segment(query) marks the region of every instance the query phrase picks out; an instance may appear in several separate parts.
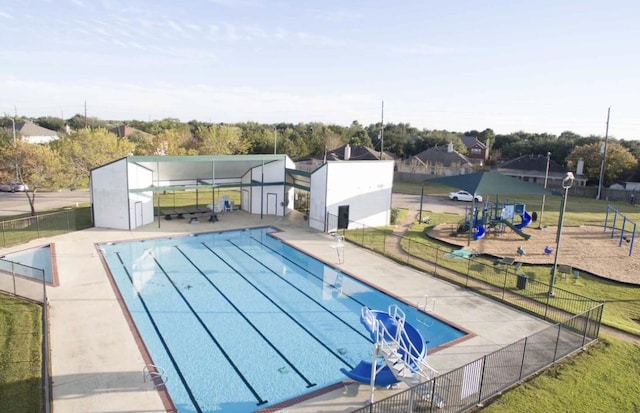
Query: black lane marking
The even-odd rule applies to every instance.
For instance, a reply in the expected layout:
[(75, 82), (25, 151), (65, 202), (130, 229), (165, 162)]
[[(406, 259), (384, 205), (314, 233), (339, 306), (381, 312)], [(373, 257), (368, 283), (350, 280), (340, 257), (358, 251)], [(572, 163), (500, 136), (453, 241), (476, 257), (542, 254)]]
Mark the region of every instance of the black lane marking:
[(315, 386), (317, 383), (311, 383), (297, 367), (272, 343), (240, 310), (206, 275), (177, 245), (175, 247), (207, 281), (236, 311), (260, 336), (285, 362), (287, 364), (303, 379), (307, 385), (307, 388)]
[(330, 314), (336, 319), (342, 323), (347, 327), (368, 341), (374, 343), (370, 336), (364, 334), (356, 328), (352, 326), (332, 311), (317, 301), (307, 293), (303, 291), (292, 283), (281, 276), (272, 269), (252, 255), (246, 251), (241, 247), (230, 240), (226, 240), (239, 250), (255, 261), (286, 283), (313, 302)]
[[(268, 249), (302, 270), (309, 274), (323, 283), (337, 290), (336, 284), (330, 284), (324, 281), (323, 279), (307, 269), (300, 264), (287, 257), (282, 253), (274, 249), (255, 237), (251, 236), (249, 238), (255, 241), (264, 247)], [(366, 304), (353, 297), (349, 295), (348, 298), (362, 306), (366, 306)], [(286, 247), (291, 248), (295, 250), (296, 249), (285, 244), (282, 244)], [(324, 265), (329, 266), (314, 258), (311, 258), (317, 261)], [(344, 276), (339, 269), (334, 271), (340, 272)]]
[(156, 258), (152, 257), (154, 261), (169, 281), (202, 326), (208, 335), (216, 345), (227, 361), (235, 371), (236, 373), (245, 384), (246, 386), (254, 396), (258, 402), (258, 406), (269, 402), (261, 398), (261, 397), (251, 385), (239, 369), (234, 363), (230, 356), (226, 353), (220, 344), (197, 313), (177, 286)]
[[(140, 290), (138, 297), (154, 329), (173, 365), (190, 399), (198, 413), (202, 413), (203, 412), (199, 405), (184, 376), (161, 333), (150, 312), (142, 296), (142, 292)], [(134, 285), (132, 277), (122, 259), (119, 252), (114, 253), (120, 262), (126, 274), (130, 281), (132, 286)]]
[(267, 295), (259, 289), (259, 287), (254, 284), (249, 280), (240, 272), (231, 265), (202, 241), (202, 245), (206, 248), (219, 259), (224, 263), (232, 270), (242, 278), (258, 292), (268, 300), (276, 307), (285, 315), (289, 318), (302, 329), (312, 338), (316, 341), (329, 352), (346, 365), (350, 368), (354, 368), (351, 364), (330, 348), (317, 337), (297, 320), (288, 313), (280, 306)]

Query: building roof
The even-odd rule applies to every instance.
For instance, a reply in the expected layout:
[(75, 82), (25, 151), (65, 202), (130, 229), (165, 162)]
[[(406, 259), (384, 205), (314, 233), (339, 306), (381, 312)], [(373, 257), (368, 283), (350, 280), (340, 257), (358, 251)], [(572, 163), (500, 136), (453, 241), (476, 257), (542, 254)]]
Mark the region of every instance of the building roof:
[(40, 126), (36, 124), (29, 120), (25, 121), (27, 122), (21, 123), (16, 123), (16, 131), (20, 132), (23, 137), (28, 138), (34, 136), (59, 137), (57, 132)]
[[(350, 147), (350, 155), (347, 160), (381, 160), (380, 152), (368, 147), (361, 145), (345, 145), (326, 153), (326, 160), (328, 161), (345, 160), (345, 152), (347, 147)], [(393, 160), (396, 158), (391, 152), (383, 151), (382, 159), (387, 160)], [(317, 159), (324, 160), (325, 154), (314, 156), (313, 159)]]
[(494, 195), (515, 195), (538, 194), (551, 194), (551, 191), (544, 188), (538, 185), (523, 181), (500, 173), (495, 171), (489, 172), (481, 172), (463, 175), (459, 175), (429, 179), (424, 182), (440, 184), (465, 190), (473, 194)]
[[(546, 176), (547, 156), (539, 154), (538, 155), (531, 154), (527, 155), (524, 155), (502, 163), (497, 168), (498, 171), (506, 174), (515, 175), (523, 175), (545, 179), (543, 178)], [(549, 160), (549, 170), (548, 177), (555, 179), (563, 179), (567, 171), (565, 167), (550, 159)]]
[(425, 164), (441, 164), (446, 167), (448, 167), (454, 164), (471, 164), (468, 158), (454, 150), (450, 150), (446, 147), (441, 147), (435, 146), (424, 151), (409, 159), (415, 159)]
[(464, 145), (468, 148), (475, 146), (478, 146), (484, 149), (486, 149), (486, 145), (475, 137), (476, 136), (472, 136), (462, 135), (461, 139)]
[(139, 134), (143, 136), (147, 136), (149, 137), (153, 136), (153, 135), (138, 129), (129, 126), (124, 124), (108, 129), (109, 132), (114, 134), (121, 138), (124, 137), (128, 137), (134, 134)]

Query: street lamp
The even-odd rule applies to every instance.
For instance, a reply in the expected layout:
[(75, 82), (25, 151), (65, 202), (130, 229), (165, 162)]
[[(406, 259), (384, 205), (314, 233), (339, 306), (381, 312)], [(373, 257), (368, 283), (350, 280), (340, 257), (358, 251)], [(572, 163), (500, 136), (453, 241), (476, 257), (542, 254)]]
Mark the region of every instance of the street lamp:
[[(544, 184), (544, 189), (548, 188), (547, 187), (548, 177), (549, 173), (550, 159), (551, 152), (548, 152), (547, 155), (546, 170)], [(542, 224), (544, 209), (545, 204), (546, 194), (543, 193), (541, 210), (539, 220), (538, 229), (542, 229)]]
[(567, 172), (562, 182), (562, 186), (564, 190), (564, 192), (561, 203), (561, 209), (558, 224), (557, 234), (556, 241), (556, 248), (554, 262), (551, 274), (551, 278), (548, 292), (549, 296), (554, 296), (554, 287), (555, 279), (557, 271), (558, 263), (558, 257), (561, 243), (561, 239), (563, 226), (564, 216), (566, 205), (566, 200), (568, 195), (568, 191), (571, 187), (575, 179), (575, 175), (571, 172)]

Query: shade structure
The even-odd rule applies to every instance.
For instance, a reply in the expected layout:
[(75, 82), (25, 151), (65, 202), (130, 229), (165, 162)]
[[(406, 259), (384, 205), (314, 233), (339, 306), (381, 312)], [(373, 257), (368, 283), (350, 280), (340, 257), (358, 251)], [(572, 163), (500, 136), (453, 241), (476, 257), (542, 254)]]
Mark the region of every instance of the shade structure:
[(520, 180), (494, 171), (482, 172), (468, 174), (443, 177), (425, 180), (424, 183), (428, 183), (439, 184), (461, 189), (469, 192), (473, 194), (490, 195), (535, 195), (552, 194), (550, 190), (546, 189), (541, 186)]

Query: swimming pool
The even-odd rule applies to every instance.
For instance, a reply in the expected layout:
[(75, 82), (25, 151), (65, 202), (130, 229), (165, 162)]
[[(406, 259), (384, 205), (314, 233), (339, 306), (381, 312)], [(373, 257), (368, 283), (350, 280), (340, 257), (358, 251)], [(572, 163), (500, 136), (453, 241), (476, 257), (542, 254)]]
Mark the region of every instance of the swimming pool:
[(462, 337), (465, 333), (437, 319), (429, 318), (414, 308), (393, 298), (270, 236), (274, 228), (257, 228), (247, 230), (200, 234), (177, 238), (167, 238), (99, 245), (117, 287), (155, 365), (164, 369), (167, 389), (180, 412), (252, 412), (317, 390), (347, 379), (339, 368), (353, 368), (362, 360), (370, 360), (373, 348), (372, 340), (360, 322), (360, 308), (386, 309), (390, 304), (398, 304), (407, 315), (407, 321), (417, 326), (432, 348)]
[[(17, 275), (35, 279), (36, 280), (42, 282), (42, 273), (38, 271), (33, 271), (33, 269), (39, 269), (44, 271), (45, 283), (52, 284), (54, 280), (53, 272), (53, 267), (51, 249), (51, 245), (45, 245), (40, 247), (32, 248), (5, 254), (2, 258), (8, 261), (22, 265), (13, 269)], [(8, 271), (11, 268), (7, 267)]]

